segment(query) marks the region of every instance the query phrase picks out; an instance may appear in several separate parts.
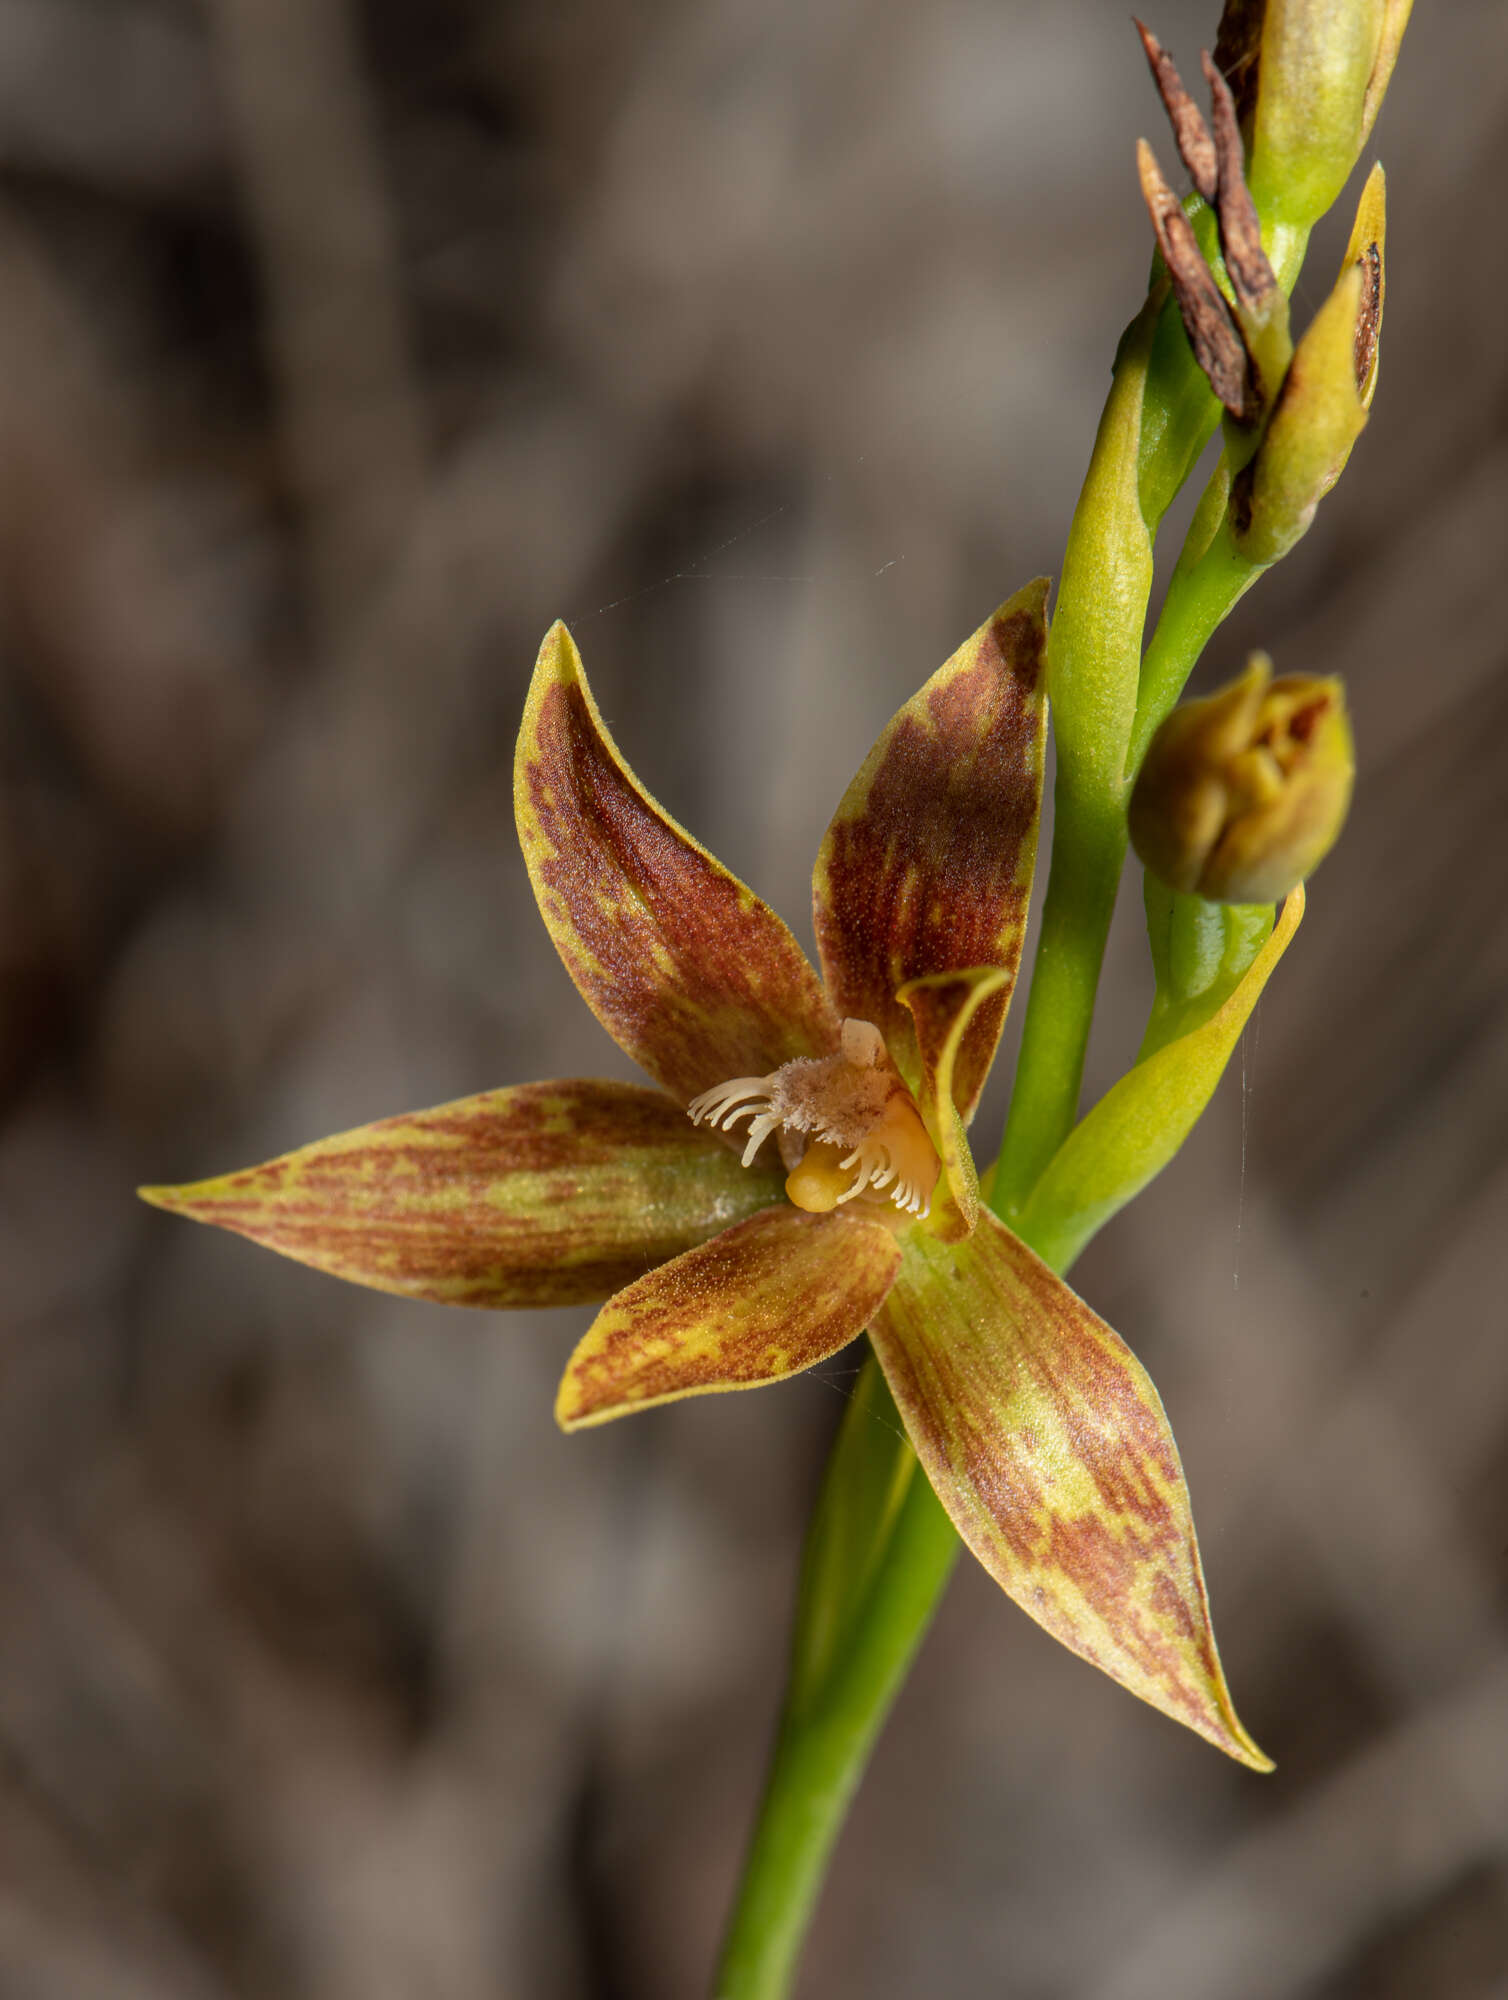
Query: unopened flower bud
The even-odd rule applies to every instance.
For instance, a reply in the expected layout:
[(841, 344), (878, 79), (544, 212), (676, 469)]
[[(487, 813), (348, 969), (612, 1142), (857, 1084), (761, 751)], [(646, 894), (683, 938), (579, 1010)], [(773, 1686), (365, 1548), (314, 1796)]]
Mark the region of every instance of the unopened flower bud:
[(1403, 0), (1268, 0), (1264, 9), (1238, 4), (1227, 10), (1237, 17), (1228, 32), (1224, 22), (1217, 52), (1229, 66), (1245, 61), (1248, 101), (1254, 56), (1255, 98), (1251, 110), (1249, 183), (1261, 213), (1270, 220), (1306, 230), (1332, 205), (1354, 166), (1381, 101), (1409, 11)]
[(1287, 300), (1262, 244), (1259, 218), (1245, 180), (1237, 105), (1225, 78), (1206, 52), (1200, 62), (1211, 93), (1211, 118), (1208, 124), (1187, 90), (1173, 60), (1150, 29), (1136, 24), (1181, 157), (1199, 195), (1214, 208), (1220, 249), (1233, 300), (1228, 305), (1180, 202), (1164, 179), (1151, 148), (1143, 140), (1138, 143), (1138, 168), (1143, 194), (1196, 359), (1223, 405), (1239, 425), (1254, 425), (1272, 403), (1292, 355)]
[(1342, 275), (1295, 350), (1274, 411), (1257, 452), (1238, 477), (1231, 498), (1231, 532), (1237, 547), (1248, 560), (1264, 565), (1279, 559), (1308, 530), (1319, 502), (1339, 476), (1364, 425), (1375, 386), (1383, 291), (1384, 186), (1380, 166), (1367, 180)]
[(1299, 675), (1273, 678), (1268, 657), (1254, 653), (1243, 676), (1215, 694), (1183, 703), (1167, 717), (1151, 742), (1129, 804), (1131, 842), (1148, 869), (1174, 889), (1213, 901), (1252, 904), (1276, 901), (1309, 875), (1333, 844), (1347, 815), (1354, 773), (1353, 745), (1342, 686), (1338, 679)]

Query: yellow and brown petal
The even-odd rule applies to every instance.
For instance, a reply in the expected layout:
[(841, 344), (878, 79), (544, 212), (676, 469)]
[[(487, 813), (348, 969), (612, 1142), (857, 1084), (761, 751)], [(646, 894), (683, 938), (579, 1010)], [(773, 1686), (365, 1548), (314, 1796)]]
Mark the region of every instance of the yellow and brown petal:
[(972, 1016), (951, 1079), (955, 1102), (965, 1122), (972, 1115), (994, 1054), (1020, 958), (1037, 843), (1046, 725), (1046, 579), (1037, 579), (999, 608), (892, 719), (851, 784), (825, 836), (814, 875), (814, 914), (819, 957), (835, 1011), (875, 1023), (913, 1092), (921, 1084), (913, 1021), (898, 992), (911, 981), (966, 968), (995, 968), (1008, 975)]
[(609, 1081), (564, 1081), (493, 1091), (319, 1141), (267, 1163), (187, 1186), (141, 1190), (155, 1205), (243, 1234), (260, 1245), (352, 1282), (424, 1300), (483, 1308), (564, 1305), (598, 1301), (698, 1243), (782, 1199), (780, 1175), (761, 1166), (745, 1172), (719, 1141), (692, 1128), (680, 1108), (659, 1090)]
[(566, 628), (557, 622), (541, 647), (525, 711), (515, 762), (515, 802), (521, 846), (545, 924), (582, 997), (619, 1045), (683, 1105), (721, 1079), (768, 1072), (795, 1058), (831, 1054), (838, 1046), (839, 1023), (813, 970), (782, 920), (686, 833), (646, 792), (617, 751), (591, 694), (577, 650)]
[(1168, 1422), (1151, 1381), (1124, 1343), (1026, 1246), (986, 1211), (969, 1241), (949, 1245), (915, 1230), (903, 1240), (903, 1269), (872, 1324), (871, 1339), (922, 1465), (964, 1541), (1007, 1593), (1056, 1638), (1143, 1699), (1255, 1769), (1271, 1767), (1235, 1716), (1216, 1650), (1185, 1483)]
[(642, 1278), (608, 1302), (571, 1357), (558, 1395), (556, 1415), (563, 1428), (574, 1429), (683, 1397), (780, 1381), (830, 1357), (863, 1331), (893, 1283), (902, 1258), (896, 1233), (886, 1222), (842, 1213), (810, 1214), (786, 1203), (750, 1218)]

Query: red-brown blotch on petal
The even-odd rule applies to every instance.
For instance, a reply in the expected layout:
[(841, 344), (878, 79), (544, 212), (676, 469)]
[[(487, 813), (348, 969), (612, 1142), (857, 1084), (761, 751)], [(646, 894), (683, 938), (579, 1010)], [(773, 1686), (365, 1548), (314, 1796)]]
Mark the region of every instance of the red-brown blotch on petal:
[(593, 701), (576, 648), (564, 626), (556, 623), (542, 646), (528, 698), (515, 762), (515, 800), (520, 840), (544, 922), (583, 998), (620, 1046), (683, 1105), (723, 1077), (766, 1073), (797, 1057), (829, 1054), (838, 1046), (839, 1027), (814, 971), (782, 921), (660, 808), (624, 764)]
[(1271, 1767), (1236, 1718), (1216, 1651), (1186, 1487), (1169, 1425), (1150, 1379), (1116, 1334), (987, 1210), (972, 1238), (950, 1246), (915, 1230), (904, 1239), (902, 1272), (871, 1326), (872, 1341), (921, 1463), (963, 1539), (1009, 1595), (1056, 1638), (1131, 1691), (1255, 1769)]
[(952, 1090), (964, 1121), (971, 1116), (993, 1057), (1021, 950), (1037, 842), (1045, 735), (1046, 579), (1039, 579), (1016, 594), (981, 627), (893, 718), (849, 788), (824, 840), (813, 879), (817, 946), (836, 1011), (876, 1023), (913, 1091), (920, 1080), (911, 1016), (896, 994), (908, 981), (965, 967), (994, 967), (1010, 976), (975, 1013), (955, 1064)]
[(490, 1308), (598, 1302), (671, 1257), (783, 1198), (780, 1174), (757, 1166), (747, 1172), (711, 1135), (694, 1131), (677, 1104), (656, 1089), (605, 1081), (564, 1081), (492, 1091), (323, 1140), (268, 1163), (184, 1187), (141, 1190), (156, 1205), (242, 1234), (263, 1246), (354, 1283), (441, 1303)]
[(894, 1230), (884, 1223), (834, 1213), (813, 1215), (784, 1203), (717, 1236), (632, 1285), (608, 1302), (567, 1365), (557, 1404), (557, 1419), (568, 1430), (685, 1396), (780, 1381), (829, 1357), (861, 1333), (894, 1281), (901, 1255)]

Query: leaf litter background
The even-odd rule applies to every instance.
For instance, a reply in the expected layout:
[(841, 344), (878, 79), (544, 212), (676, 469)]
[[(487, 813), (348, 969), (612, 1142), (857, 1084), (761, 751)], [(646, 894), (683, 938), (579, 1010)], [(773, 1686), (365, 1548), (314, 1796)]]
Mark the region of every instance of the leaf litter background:
[[(0, 1223), (6, 1278), (0, 1402), (0, 1993), (8, 2000), (689, 2000), (703, 1991), (773, 1718), (800, 1527), (850, 1368), (564, 1440), (549, 1422), (554, 1378), (586, 1315), (452, 1316), (354, 1292), (134, 1205), (130, 1186), (238, 1165), (339, 1127), (509, 1080), (626, 1071), (572, 994), (535, 917), (510, 828), (510, 746), (538, 637), (567, 615), (622, 743), (662, 799), (805, 930), (807, 870), (825, 819), (880, 724), (997, 600), (1058, 557), (1118, 330), (1138, 300), (1151, 244), (1131, 165), (1139, 131), (1172, 157), (1128, 22), (1109, 5), (480, 4), (480, 0), (4, 0), (0, 7), (0, 958)], [(1181, 1439), (1236, 1698), (1280, 1770), (1255, 1780), (1068, 1658), (965, 1564), (866, 1782), (816, 1925), (803, 1995), (1000, 1994), (1040, 2000), (1478, 2000), (1508, 1992), (1508, 1351), (1503, 1324), (1508, 856), (1502, 558), (1508, 519), (1502, 276), (1486, 242), (1508, 151), (1508, 21), (1489, 4), (1420, 10), (1375, 141), (1391, 172), (1390, 289), (1376, 420), (1314, 530), (1212, 649), (1215, 675), (1266, 643), (1280, 666), (1347, 674), (1363, 764), (1354, 819), (1232, 1077), (1184, 1158), (1083, 1260), (1077, 1282), (1153, 1368)], [(1135, 895), (1127, 895), (1091, 1083), (1128, 1060), (1149, 996)], [(1214, 11), (1168, 0), (1153, 23), (1190, 72)], [(1319, 302), (1344, 236), (1338, 222), (1315, 249), (1299, 312)]]

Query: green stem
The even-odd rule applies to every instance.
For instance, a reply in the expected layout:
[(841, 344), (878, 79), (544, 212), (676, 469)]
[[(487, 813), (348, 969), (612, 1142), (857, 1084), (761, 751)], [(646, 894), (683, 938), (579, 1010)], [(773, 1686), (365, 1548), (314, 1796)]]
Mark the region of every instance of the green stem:
[[(1125, 852), (1124, 791), (1129, 749), (1210, 619), (1225, 581), (1196, 564), (1160, 623), (1152, 678), (1138, 677), (1153, 533), (1216, 422), (1216, 408), (1161, 291), (1128, 329), (1067, 550), (1051, 645), (1051, 675), (1060, 749), (1054, 843), (1012, 1112), (990, 1203), (1009, 1221), (1074, 1123), (1098, 979)], [(716, 2000), (785, 2000), (833, 1843), (876, 1737), (942, 1596), (961, 1543), (912, 1452), (872, 1355), (843, 1420), (808, 1539), (787, 1701), (715, 1988)], [(1290, 230), (1274, 257), (1287, 290), (1296, 274), (1304, 237)]]
[[(1075, 1123), (1097, 986), (1125, 852), (1124, 757), (1134, 718), (1144, 618), (1152, 579), (1152, 542), (1141, 493), (1149, 475), (1145, 439), (1149, 408), (1155, 408), (1154, 428), (1170, 452), (1187, 457), (1202, 418), (1190, 415), (1188, 368), (1158, 336), (1165, 331), (1166, 308), (1154, 292), (1121, 341), (1112, 383), (1066, 545), (1060, 590), (1049, 637), (1048, 670), (1058, 760), (1052, 854), (1016, 1082), (994, 1182), (996, 1208), (1008, 1221), (1022, 1209), (1037, 1179)], [(1157, 382), (1148, 372), (1160, 350), (1174, 376)]]
[(904, 1490), (864, 1576), (841, 1647), (820, 1646), (831, 1662), (825, 1674), (811, 1671), (810, 1619), (819, 1591), (804, 1587), (792, 1682), (714, 1991), (717, 2000), (781, 2000), (787, 1993), (832, 1847), (875, 1740), (935, 1611), (961, 1546), (956, 1532), (906, 1443), (876, 1363), (871, 1356), (840, 1433), (808, 1543), (806, 1584), (814, 1585), (824, 1568), (825, 1527), (835, 1508), (843, 1512), (853, 1452), (864, 1445), (863, 1430), (879, 1421), (880, 1400), (889, 1410), (888, 1447)]
[(1127, 779), (1134, 779), (1155, 730), (1177, 702), (1208, 641), (1242, 595), (1253, 584), (1265, 566), (1252, 563), (1237, 550), (1222, 512), (1222, 520), (1203, 554), (1188, 566), (1181, 562), (1172, 577), (1162, 611), (1144, 659), (1126, 767)]
[(1125, 819), (1119, 806), (1093, 814), (1075, 806), (1060, 780), (1055, 795), (1055, 836), (1015, 1086), (991, 1202), (1006, 1222), (1014, 1222), (1039, 1177), (1075, 1123), (1098, 982), (1126, 849)]

